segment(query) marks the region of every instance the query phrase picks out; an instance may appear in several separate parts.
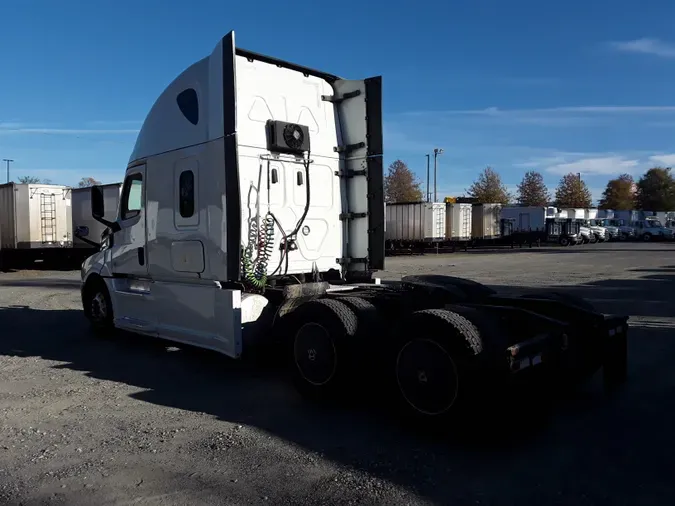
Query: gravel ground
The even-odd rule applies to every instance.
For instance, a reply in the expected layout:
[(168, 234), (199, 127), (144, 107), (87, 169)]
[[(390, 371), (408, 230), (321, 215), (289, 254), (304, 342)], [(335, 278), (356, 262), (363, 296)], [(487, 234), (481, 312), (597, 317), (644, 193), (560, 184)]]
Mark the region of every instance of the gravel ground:
[[(458, 434), (440, 441), (414, 433), (377, 414), (360, 408), (317, 408), (304, 403), (275, 372), (193, 349), (180, 349), (157, 340), (122, 334), (106, 340), (91, 336), (80, 310), (78, 272), (30, 271), (0, 275), (0, 504), (130, 505), (377, 504), (431, 504), (486, 505), (558, 504), (675, 505), (674, 412), (675, 373), (672, 366), (674, 357), (675, 245), (614, 243), (576, 247), (390, 258), (383, 279), (418, 273), (447, 273), (505, 287), (552, 286), (590, 298), (602, 311), (631, 314), (630, 383), (614, 397), (605, 397), (597, 380), (576, 395), (560, 401), (517, 434), (489, 444)], [(498, 417), (484, 421), (484, 434), (501, 424)]]

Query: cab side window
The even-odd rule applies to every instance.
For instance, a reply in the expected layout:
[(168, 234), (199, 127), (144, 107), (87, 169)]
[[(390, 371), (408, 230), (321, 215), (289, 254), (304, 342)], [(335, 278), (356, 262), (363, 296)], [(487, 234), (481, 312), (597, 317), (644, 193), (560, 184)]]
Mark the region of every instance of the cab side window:
[(137, 173), (128, 176), (124, 184), (121, 205), (121, 219), (124, 220), (132, 218), (139, 215), (141, 210), (143, 207), (143, 181), (142, 174)]

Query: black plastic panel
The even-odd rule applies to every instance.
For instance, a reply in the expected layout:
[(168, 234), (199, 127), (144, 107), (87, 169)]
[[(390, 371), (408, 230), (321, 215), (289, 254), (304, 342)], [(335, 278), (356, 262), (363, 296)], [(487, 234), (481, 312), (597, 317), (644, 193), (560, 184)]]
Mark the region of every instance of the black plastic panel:
[(241, 224), (241, 199), (239, 181), (237, 138), (236, 133), (236, 71), (234, 34), (231, 32), (222, 39), (223, 99), (225, 181), (226, 245), (226, 252), (227, 274), (228, 281), (239, 281), (241, 274), (240, 264)]
[(385, 226), (383, 158), (382, 105), (382, 77), (375, 77), (365, 80), (366, 90), (366, 134), (368, 142), (368, 150), (367, 167), (368, 181), (367, 185), (369, 226), (368, 248), (369, 268), (375, 270), (384, 270), (385, 258)]

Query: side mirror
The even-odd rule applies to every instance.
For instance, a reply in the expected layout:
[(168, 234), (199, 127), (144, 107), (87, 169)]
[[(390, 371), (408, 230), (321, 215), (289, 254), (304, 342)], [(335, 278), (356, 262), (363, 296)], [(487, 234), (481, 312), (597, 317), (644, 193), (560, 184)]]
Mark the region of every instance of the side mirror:
[(91, 208), (92, 216), (97, 220), (102, 219), (105, 215), (105, 208), (103, 191), (100, 186), (93, 186), (91, 189)]
[(104, 196), (102, 186), (93, 186), (91, 189), (91, 207), (92, 217), (97, 221), (110, 228), (113, 233), (119, 231), (121, 228), (118, 223), (109, 221), (104, 218), (105, 213)]

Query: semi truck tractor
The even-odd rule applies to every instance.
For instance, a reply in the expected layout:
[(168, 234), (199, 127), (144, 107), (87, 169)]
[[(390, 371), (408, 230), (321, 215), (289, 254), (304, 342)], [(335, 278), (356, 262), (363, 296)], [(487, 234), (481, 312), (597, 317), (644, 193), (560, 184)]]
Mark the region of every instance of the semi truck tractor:
[[(83, 312), (97, 331), (108, 332), (117, 328), (212, 350), (238, 360), (254, 345), (282, 345), (275, 357), (285, 362), (298, 390), (311, 399), (326, 399), (367, 388), (387, 389), (400, 413), (431, 425), (453, 418), (469, 403), (495, 387), (554, 378), (572, 386), (602, 370), (608, 387), (620, 384), (626, 377), (628, 317), (601, 314), (586, 300), (554, 292), (503, 294), (481, 284), (456, 277), (436, 275), (407, 276), (396, 282), (382, 283), (375, 274), (384, 268), (385, 232), (383, 180), (382, 77), (352, 80), (236, 47), (233, 31), (219, 41), (211, 54), (193, 64), (166, 87), (147, 114), (126, 168), (117, 218), (107, 218), (102, 188), (92, 187), (92, 215), (107, 227), (99, 250), (83, 263), (81, 272)], [(363, 383), (375, 374), (377, 381)]]

